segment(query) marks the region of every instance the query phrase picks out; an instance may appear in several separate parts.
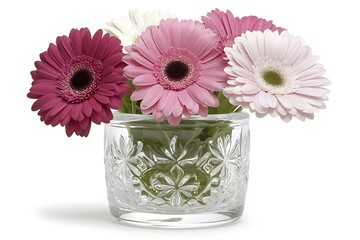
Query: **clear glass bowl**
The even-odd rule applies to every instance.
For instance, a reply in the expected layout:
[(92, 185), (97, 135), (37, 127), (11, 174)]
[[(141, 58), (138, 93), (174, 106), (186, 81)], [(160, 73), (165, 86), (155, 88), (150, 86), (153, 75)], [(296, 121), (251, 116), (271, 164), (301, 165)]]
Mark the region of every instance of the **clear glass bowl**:
[(205, 227), (234, 221), (240, 218), (243, 213), (248, 180), (249, 160), (249, 115), (243, 112), (226, 114), (210, 115), (208, 117), (194, 116), (190, 118), (183, 118), (179, 126), (171, 126), (166, 122), (156, 122), (151, 115), (127, 114), (115, 112), (114, 118), (110, 123), (105, 125), (105, 157), (106, 179), (110, 210), (115, 219), (124, 223), (156, 227), (179, 228)]

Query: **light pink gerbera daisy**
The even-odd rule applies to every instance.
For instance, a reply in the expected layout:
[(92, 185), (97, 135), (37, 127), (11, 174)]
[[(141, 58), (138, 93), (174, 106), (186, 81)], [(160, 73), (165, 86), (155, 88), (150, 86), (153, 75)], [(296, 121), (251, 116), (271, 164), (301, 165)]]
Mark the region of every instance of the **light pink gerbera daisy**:
[(240, 19), (239, 17), (234, 17), (232, 13), (228, 10), (225, 12), (215, 9), (208, 13), (207, 12), (207, 16), (202, 16), (202, 21), (206, 27), (211, 29), (215, 31), (221, 38), (222, 49), (226, 47), (230, 47), (233, 45), (235, 37), (239, 36), (247, 31), (264, 31), (267, 29), (274, 31), (278, 30), (280, 32), (284, 30), (283, 28), (277, 27), (270, 21), (254, 16), (245, 16)]
[(32, 107), (33, 112), (39, 110), (38, 114), (45, 123), (54, 126), (59, 124), (66, 127), (66, 132), (69, 137), (74, 133), (81, 136), (88, 136), (92, 122), (99, 124), (102, 122), (108, 123), (112, 118), (112, 113), (110, 109), (119, 109), (122, 103), (121, 97), (130, 93), (131, 89), (124, 81), (123, 73), (124, 63), (121, 62), (123, 56), (121, 43), (119, 39), (115, 37), (110, 37), (108, 33), (103, 36), (102, 30), (98, 30), (92, 38), (90, 31), (86, 28), (78, 30), (76, 29), (71, 30), (69, 37), (65, 36), (57, 37), (56, 44), (50, 44), (48, 50), (40, 54), (41, 61), (35, 61), (36, 70), (31, 72), (33, 80), (28, 97), (36, 100)]
[(230, 102), (234, 105), (239, 105), (250, 108), (251, 111), (255, 111), (258, 117), (262, 117), (268, 114), (275, 116), (279, 116), (285, 121), (290, 121), (293, 116), (302, 120), (306, 118), (313, 119), (316, 111), (325, 107), (324, 101), (327, 100), (327, 95), (329, 92), (325, 87), (331, 82), (322, 76), (325, 71), (322, 66), (318, 62), (318, 57), (313, 55), (310, 48), (304, 44), (301, 38), (289, 35), (287, 31), (283, 31), (282, 33), (265, 30), (265, 32), (247, 32), (240, 37), (235, 38), (235, 43), (232, 48), (225, 48), (226, 55), (229, 60), (229, 66), (224, 70), (229, 74), (228, 86), (224, 88), (224, 95), (229, 98)]
[(206, 117), (208, 111), (208, 107), (217, 107), (220, 103), (212, 91), (221, 91), (226, 81), (226, 75), (223, 70), (227, 63), (222, 58), (222, 54), (217, 50), (219, 47), (219, 38), (213, 31), (205, 28), (203, 24), (199, 24), (189, 20), (185, 20), (179, 21), (175, 19), (167, 19), (160, 22), (159, 26), (154, 26), (147, 28), (145, 32), (139, 37), (139, 43), (126, 48), (129, 54), (123, 58), (128, 65), (124, 70), (125, 74), (130, 78), (137, 87), (131, 96), (132, 101), (142, 100), (140, 107), (144, 114), (152, 113), (155, 118), (160, 121), (166, 118), (171, 125), (177, 125), (181, 121), (182, 115), (188, 116), (192, 114), (199, 114)]

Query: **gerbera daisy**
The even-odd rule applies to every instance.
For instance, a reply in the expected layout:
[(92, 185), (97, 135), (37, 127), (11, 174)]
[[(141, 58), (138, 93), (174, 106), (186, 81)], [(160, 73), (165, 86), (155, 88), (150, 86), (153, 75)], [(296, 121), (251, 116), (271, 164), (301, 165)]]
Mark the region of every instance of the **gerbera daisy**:
[(274, 31), (278, 30), (280, 32), (284, 30), (283, 28), (277, 27), (270, 21), (254, 16), (246, 16), (241, 18), (237, 17), (234, 17), (232, 13), (228, 10), (225, 12), (215, 9), (210, 12), (205, 16), (202, 17), (202, 21), (206, 27), (213, 30), (221, 37), (222, 49), (226, 47), (231, 47), (234, 42), (234, 38), (241, 35), (247, 31), (264, 31), (267, 29)]
[(113, 19), (107, 23), (105, 30), (111, 34), (120, 38), (123, 45), (124, 46), (130, 45), (138, 41), (138, 37), (148, 26), (158, 25), (161, 19), (169, 18), (174, 16), (167, 13), (163, 13), (163, 14), (158, 11), (149, 11), (143, 12), (138, 9), (129, 10), (129, 16), (127, 17), (123, 16), (118, 19)]
[(203, 24), (199, 24), (189, 20), (185, 20), (179, 21), (175, 19), (167, 19), (160, 22), (159, 26), (153, 26), (148, 28), (139, 38), (139, 43), (128, 47), (127, 50), (129, 55), (125, 56), (124, 60), (128, 65), (124, 70), (127, 77), (133, 80), (133, 84), (138, 86), (131, 96), (132, 101), (142, 100), (140, 107), (144, 114), (152, 113), (157, 120), (162, 120), (166, 117), (171, 125), (176, 125), (180, 122), (182, 115), (199, 114), (206, 117), (208, 111), (208, 107), (218, 107), (219, 101), (212, 91), (220, 91), (226, 83), (226, 75), (223, 70), (227, 63), (222, 58), (221, 52), (216, 50), (219, 46), (219, 38), (213, 31), (205, 28)]
[(306, 118), (313, 119), (315, 113), (318, 109), (325, 108), (324, 100), (328, 100), (326, 95), (330, 92), (325, 88), (330, 82), (322, 76), (325, 71), (321, 65), (317, 62), (319, 57), (312, 55), (310, 48), (304, 44), (301, 38), (289, 35), (287, 31), (283, 31), (282, 33), (265, 30), (265, 32), (247, 32), (240, 37), (235, 38), (235, 43), (232, 48), (225, 48), (226, 55), (229, 60), (229, 66), (225, 70), (229, 76), (228, 85), (224, 90), (224, 95), (229, 98), (230, 102), (235, 105), (240, 105), (247, 107), (256, 112), (257, 116), (261, 117), (270, 114), (273, 116), (279, 116), (285, 121), (290, 121), (293, 116), (302, 120)]
[(131, 92), (131, 88), (124, 82), (123, 71), (124, 64), (122, 62), (123, 55), (121, 43), (119, 39), (115, 37), (110, 37), (108, 33), (103, 36), (102, 30), (98, 30), (92, 38), (90, 31), (86, 28), (78, 30), (76, 29), (71, 30), (69, 37), (65, 36), (57, 37), (56, 44), (50, 44), (48, 50), (40, 54), (41, 61), (35, 61), (36, 70), (31, 72), (33, 80), (28, 97), (36, 100), (32, 107), (33, 112), (39, 110), (38, 114), (45, 123), (54, 126), (60, 124), (66, 127), (66, 132), (69, 137), (74, 133), (81, 136), (87, 136), (90, 130), (91, 122), (98, 124), (102, 122), (108, 123), (112, 118), (112, 113), (110, 109), (118, 109), (121, 105), (123, 96)]

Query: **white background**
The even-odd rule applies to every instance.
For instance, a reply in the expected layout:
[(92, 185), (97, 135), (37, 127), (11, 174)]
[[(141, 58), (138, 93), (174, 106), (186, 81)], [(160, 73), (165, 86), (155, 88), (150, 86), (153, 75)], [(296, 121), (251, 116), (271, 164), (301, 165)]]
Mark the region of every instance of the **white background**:
[[(358, 8), (354, 5), (356, 1), (309, 1), (245, 0), (197, 1), (193, 0), (143, 1), (132, 0), (120, 1), (60, 1), (1, 1), (0, 6), (0, 122), (0, 239), (125, 239), (129, 237), (136, 239), (217, 239), (221, 238), (242, 239), (359, 239), (360, 213), (360, 196), (359, 117), (360, 61)], [(127, 14), (128, 9), (136, 7), (149, 10), (169, 11), (182, 18), (198, 19), (207, 12), (217, 7), (223, 10), (230, 9), (237, 16), (254, 15), (273, 20), (276, 25), (286, 28), (293, 34), (302, 36), (327, 69), (326, 76), (332, 81), (330, 99), (327, 109), (316, 115), (315, 120), (302, 122), (295, 119), (289, 125), (270, 117), (261, 119), (251, 116), (251, 147), (250, 178), (244, 215), (239, 222), (221, 227), (192, 230), (165, 230), (136, 228), (115, 223), (110, 216), (107, 203), (103, 161), (103, 126), (94, 125), (88, 138), (66, 137), (64, 128), (45, 126), (30, 109), (32, 102), (26, 95), (32, 81), (29, 72), (34, 69), (33, 63), (38, 57), (58, 35), (67, 35), (70, 29), (87, 26), (93, 31), (105, 27), (105, 22), (113, 18)]]

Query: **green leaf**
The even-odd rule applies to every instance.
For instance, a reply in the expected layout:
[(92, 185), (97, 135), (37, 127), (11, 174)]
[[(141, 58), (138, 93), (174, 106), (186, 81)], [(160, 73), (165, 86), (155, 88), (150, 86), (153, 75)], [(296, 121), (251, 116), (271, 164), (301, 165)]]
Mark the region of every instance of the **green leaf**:
[[(142, 114), (140, 107), (140, 101), (131, 101), (130, 96), (132, 95), (130, 94), (125, 96), (124, 96), (122, 100), (123, 101), (122, 106), (119, 110), (121, 112), (125, 113)], [(136, 88), (136, 86), (132, 84), (132, 82), (131, 80), (127, 80), (127, 84), (131, 86), (132, 88), (131, 94)]]
[(228, 98), (224, 96), (222, 92), (217, 92), (217, 96), (220, 104), (219, 103), (219, 107), (216, 108), (212, 107), (209, 108), (209, 114), (222, 114), (227, 113), (238, 112), (242, 111), (242, 107), (233, 105), (229, 102)]

